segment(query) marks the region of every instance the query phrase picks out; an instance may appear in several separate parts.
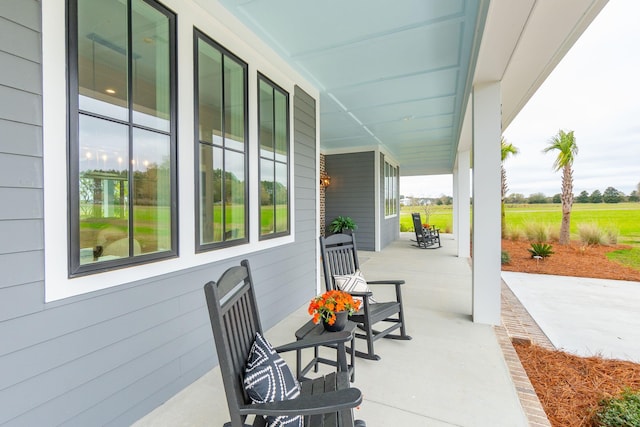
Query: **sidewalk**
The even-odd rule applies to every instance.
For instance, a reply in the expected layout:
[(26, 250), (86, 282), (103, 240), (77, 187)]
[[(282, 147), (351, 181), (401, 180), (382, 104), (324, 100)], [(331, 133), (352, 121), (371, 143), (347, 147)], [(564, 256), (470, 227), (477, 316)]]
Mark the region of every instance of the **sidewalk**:
[(503, 279), (555, 347), (582, 356), (598, 355), (607, 358), (621, 359), (640, 363), (640, 283), (636, 282), (508, 272), (502, 272)]

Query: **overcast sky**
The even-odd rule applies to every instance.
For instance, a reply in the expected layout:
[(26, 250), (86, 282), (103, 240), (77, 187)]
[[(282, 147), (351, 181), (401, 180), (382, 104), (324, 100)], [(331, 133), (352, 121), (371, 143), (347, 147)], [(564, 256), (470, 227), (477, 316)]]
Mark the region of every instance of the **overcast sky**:
[[(510, 157), (505, 163), (509, 193), (520, 193), (527, 196), (538, 191), (550, 196), (561, 192), (561, 173), (553, 171), (552, 166), (557, 154), (542, 152), (550, 139), (561, 129), (574, 132), (579, 151), (574, 163), (574, 195), (586, 190), (589, 194), (597, 189), (603, 192), (609, 185), (629, 195), (640, 181), (640, 22), (640, 0), (610, 0), (605, 7), (503, 134), (506, 140), (514, 144), (520, 151), (518, 155)], [(443, 194), (452, 195), (452, 179), (450, 175), (427, 177), (401, 177), (400, 194), (408, 196), (438, 197)]]

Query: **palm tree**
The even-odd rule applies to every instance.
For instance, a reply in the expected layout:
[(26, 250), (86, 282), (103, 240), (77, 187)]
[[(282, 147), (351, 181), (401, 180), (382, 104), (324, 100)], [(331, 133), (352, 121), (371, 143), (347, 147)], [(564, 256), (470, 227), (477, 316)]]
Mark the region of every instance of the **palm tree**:
[(518, 154), (519, 150), (513, 144), (508, 142), (502, 136), (501, 141), (501, 232), (503, 239), (505, 236), (506, 225), (505, 220), (505, 200), (508, 189), (506, 178), (506, 171), (504, 167), (504, 162), (510, 155), (514, 155)]
[(545, 153), (554, 150), (558, 150), (558, 154), (553, 166), (555, 171), (562, 170), (562, 189), (561, 193), (562, 207), (562, 219), (560, 232), (559, 243), (563, 245), (569, 244), (570, 240), (570, 218), (573, 200), (573, 172), (572, 168), (578, 149), (574, 135), (574, 131), (566, 132), (559, 130), (558, 134), (551, 139), (548, 146), (543, 150)]

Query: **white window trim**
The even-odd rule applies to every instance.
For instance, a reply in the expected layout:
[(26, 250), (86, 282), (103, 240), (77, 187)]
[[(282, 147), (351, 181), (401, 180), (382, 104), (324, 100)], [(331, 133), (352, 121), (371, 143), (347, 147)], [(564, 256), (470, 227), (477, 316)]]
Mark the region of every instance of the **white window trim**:
[[(195, 254), (195, 219), (193, 119), (193, 26), (198, 28), (249, 63), (249, 159), (256, 159), (258, 154), (257, 103), (257, 69), (293, 95), (296, 84), (319, 101), (319, 91), (291, 68), (258, 38), (244, 27), (225, 9), (216, 3), (207, 3), (207, 11), (190, 0), (164, 0), (160, 2), (177, 14), (178, 92), (178, 245), (179, 257), (171, 259), (73, 278), (68, 278), (68, 239), (69, 234), (67, 212), (68, 189), (67, 178), (67, 158), (66, 21), (66, 0), (48, 0), (42, 3), (43, 135), (45, 302), (50, 302), (151, 278), (291, 243), (295, 241), (295, 179), (294, 138), (290, 138), (291, 226), (289, 235), (260, 241), (258, 223), (259, 207), (256, 202), (258, 191), (258, 167), (250, 161), (249, 180), (250, 232), (248, 244)], [(290, 108), (290, 133), (293, 137), (293, 116), (294, 108)]]

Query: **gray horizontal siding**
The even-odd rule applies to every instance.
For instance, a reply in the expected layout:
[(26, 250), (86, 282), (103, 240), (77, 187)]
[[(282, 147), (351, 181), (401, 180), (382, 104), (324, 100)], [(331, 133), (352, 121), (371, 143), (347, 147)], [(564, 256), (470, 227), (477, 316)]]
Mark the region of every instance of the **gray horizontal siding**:
[(331, 177), (331, 184), (326, 190), (325, 204), (327, 226), (336, 216), (350, 216), (356, 223), (358, 228), (356, 232), (358, 248), (365, 250), (375, 250), (375, 163), (374, 152), (365, 152), (331, 155), (325, 156), (325, 166), (327, 174)]
[(4, 86), (0, 86), (0, 98), (2, 101), (0, 104), (0, 119), (4, 119), (29, 124), (42, 125), (41, 99), (40, 95)]
[(39, 32), (41, 28), (40, 13), (40, 0), (1, 0), (0, 4), (2, 9), (2, 17), (7, 20), (18, 25), (32, 30), (35, 32)]
[[(0, 255), (4, 254), (44, 249), (43, 228), (43, 224), (41, 220), (6, 220), (0, 222), (0, 236), (3, 236), (0, 240)], [(26, 266), (6, 266), (10, 268), (33, 268), (33, 266), (24, 265)]]
[(39, 268), (11, 268), (7, 266), (40, 266), (44, 264), (43, 251), (38, 250), (34, 251), (30, 251), (4, 254), (0, 255), (0, 266), (5, 266), (1, 268), (0, 283), (0, 288), (8, 287), (26, 283), (31, 283), (36, 281), (40, 281), (44, 279), (44, 270)]
[(42, 160), (40, 157), (34, 157), (19, 155), (0, 153), (0, 180), (1, 186), (5, 188), (10, 187), (42, 188), (43, 179)]
[[(0, 18), (0, 51), (20, 57), (33, 62), (41, 62), (41, 48), (39, 22), (39, 16), (37, 20), (38, 24), (33, 28), (29, 28), (29, 22), (35, 21), (31, 17), (33, 10), (31, 13), (26, 9), (31, 9), (29, 3), (35, 3), (31, 0), (10, 0), (10, 5), (6, 7), (3, 5)], [(39, 5), (36, 13), (39, 14)], [(18, 22), (11, 19), (18, 19)]]
[[(0, 119), (0, 135), (3, 135), (0, 139), (0, 153), (40, 157), (42, 156), (42, 128), (39, 126), (5, 120)], [(0, 183), (5, 183), (0, 179)]]
[[(202, 287), (207, 280), (216, 280), (226, 268), (239, 262), (240, 257), (45, 304), (44, 299), (42, 132), (40, 48), (40, 3), (33, 0), (4, 0), (0, 16), (0, 70), (13, 67), (10, 72), (0, 72), (0, 179), (0, 269), (0, 425), (109, 425), (120, 426), (129, 425), (211, 369), (217, 363)], [(315, 159), (315, 100), (297, 89), (294, 101), (294, 137), (296, 238), (294, 243), (248, 255), (252, 266), (264, 327), (269, 328), (286, 316), (283, 305), (295, 310), (315, 293), (316, 264)]]
[(0, 187), (0, 200), (7, 201), (11, 199), (12, 203), (0, 203), (0, 220), (15, 219), (34, 219), (43, 217), (43, 206), (42, 193), (41, 189), (35, 188), (26, 188)]

